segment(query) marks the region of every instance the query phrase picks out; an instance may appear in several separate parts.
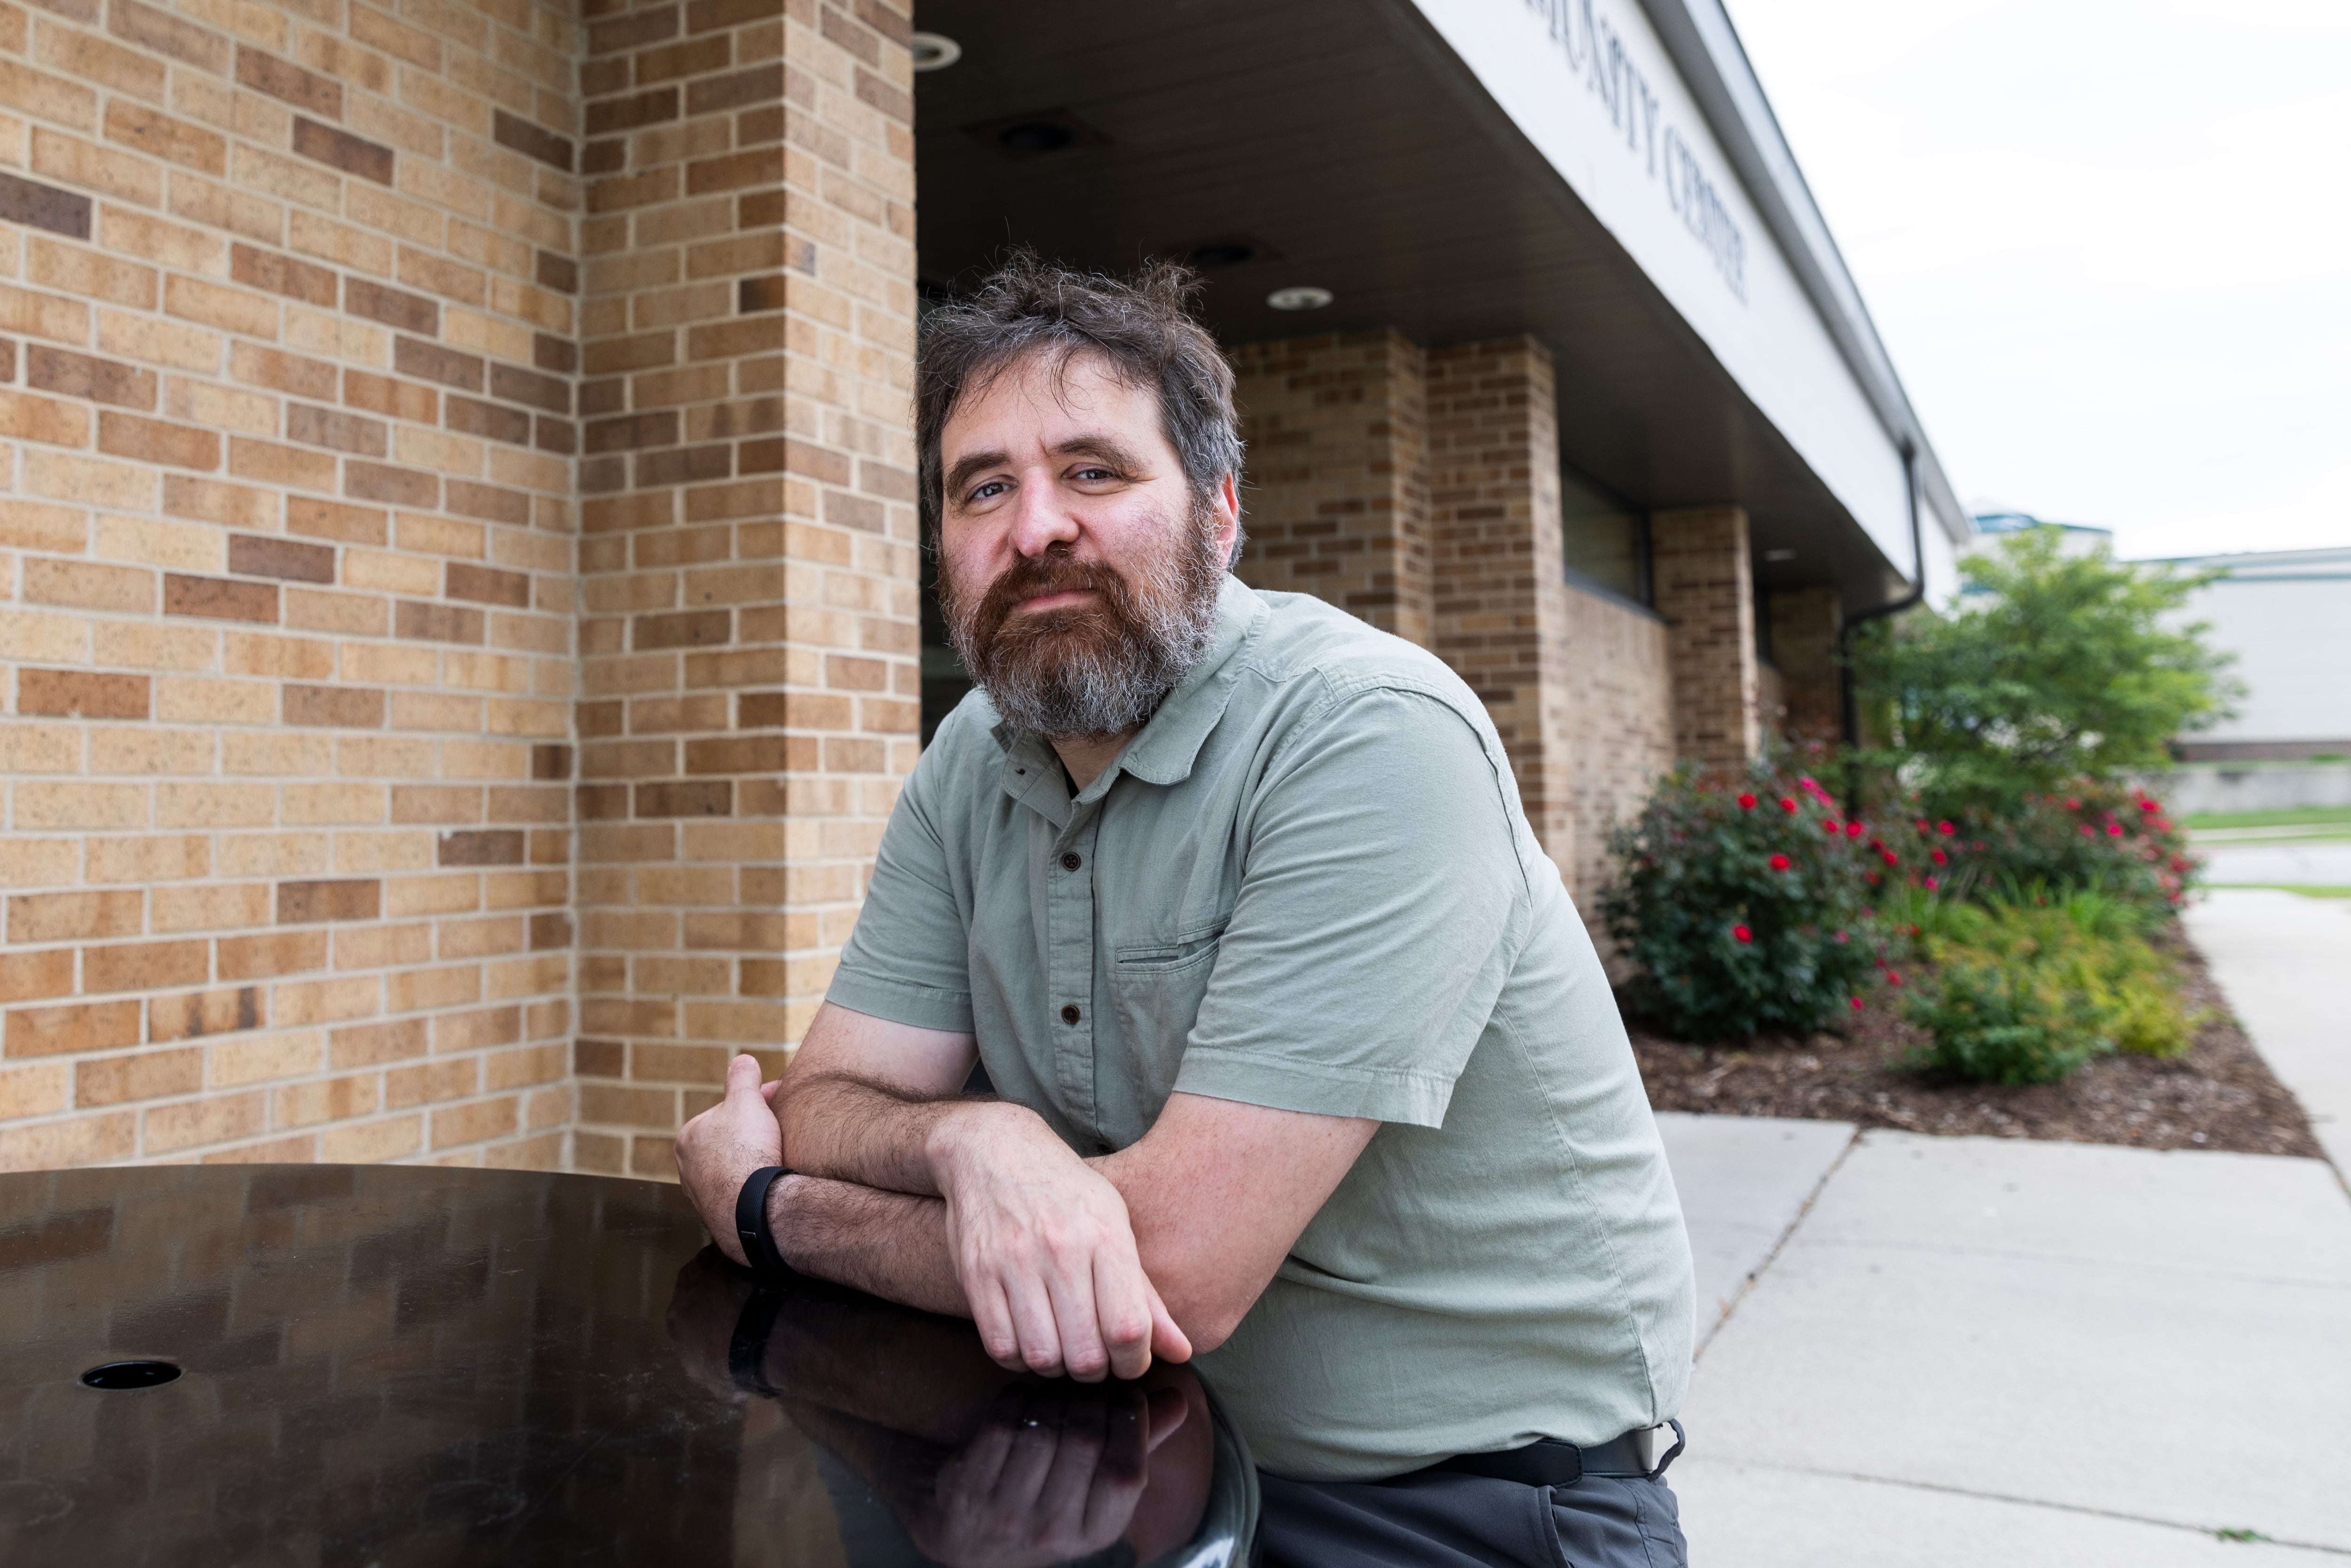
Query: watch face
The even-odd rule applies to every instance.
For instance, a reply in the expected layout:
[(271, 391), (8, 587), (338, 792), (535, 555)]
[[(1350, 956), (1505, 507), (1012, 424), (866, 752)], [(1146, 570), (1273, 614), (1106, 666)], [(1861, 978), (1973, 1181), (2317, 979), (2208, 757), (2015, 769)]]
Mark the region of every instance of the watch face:
[(13, 1568), (121, 1561), (735, 1563), (1238, 1563), (1255, 1524), (1256, 1472), (1203, 1382), (1186, 1367), (1090, 1386), (1004, 1373), (984, 1355), (971, 1326), (788, 1276), (761, 1280), (723, 1259), (674, 1186), (579, 1176), (388, 1166), (215, 1166), (80, 1170), (0, 1178), (0, 1379), (14, 1409), (0, 1479), (0, 1558)]

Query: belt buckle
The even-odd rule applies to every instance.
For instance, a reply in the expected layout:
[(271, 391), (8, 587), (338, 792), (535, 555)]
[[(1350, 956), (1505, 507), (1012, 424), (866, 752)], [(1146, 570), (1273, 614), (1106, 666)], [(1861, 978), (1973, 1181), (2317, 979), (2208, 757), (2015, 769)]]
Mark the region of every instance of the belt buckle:
[(1636, 1457), (1648, 1477), (1655, 1479), (1679, 1454), (1686, 1444), (1686, 1437), (1677, 1419), (1670, 1419), (1667, 1423), (1629, 1434), (1633, 1440)]

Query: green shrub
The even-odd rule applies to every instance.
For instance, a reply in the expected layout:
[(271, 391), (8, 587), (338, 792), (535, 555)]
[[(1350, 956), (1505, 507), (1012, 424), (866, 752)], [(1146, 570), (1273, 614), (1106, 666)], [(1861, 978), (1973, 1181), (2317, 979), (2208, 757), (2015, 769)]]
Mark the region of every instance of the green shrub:
[(2191, 1047), (2197, 1021), (2177, 993), (2166, 965), (2140, 935), (2148, 916), (2127, 899), (2079, 888), (2066, 894), (2030, 889), (2017, 901), (1979, 904), (1905, 897), (1893, 913), (1907, 920), (1933, 971), (1906, 999), (1902, 1014), (1934, 1038), (1917, 1063), (1987, 1082), (2011, 1084), (2055, 1082), (2100, 1053), (2118, 1049), (2159, 1057), (2179, 1056)]
[(1890, 831), (1847, 820), (1815, 779), (1767, 758), (1740, 777), (1719, 778), (1682, 771), (1662, 779), (1638, 816), (1611, 837), (1619, 877), (1602, 897), (1604, 917), (1623, 952), (1640, 966), (1634, 1005), (1679, 1039), (1718, 1040), (1766, 1032), (1809, 1034), (1855, 1009), (1883, 963), (1889, 928), (1873, 906), (1887, 892), (1929, 875), (1932, 862), (1908, 826)]
[(1934, 1041), (1918, 1065), (1938, 1068), (1969, 1079), (2013, 1086), (2060, 1081), (2113, 1045), (2111, 1038), (2098, 1032), (2096, 1019), (2044, 967), (1960, 950), (1947, 958), (1930, 981), (1914, 990), (1903, 1008), (1905, 1018), (1931, 1032)]

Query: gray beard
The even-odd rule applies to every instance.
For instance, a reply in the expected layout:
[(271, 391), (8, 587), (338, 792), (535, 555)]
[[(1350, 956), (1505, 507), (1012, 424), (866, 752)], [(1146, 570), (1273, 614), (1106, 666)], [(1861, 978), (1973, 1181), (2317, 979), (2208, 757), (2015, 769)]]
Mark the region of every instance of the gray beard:
[(978, 644), (977, 607), (950, 591), (945, 607), (952, 642), (966, 667), (987, 694), (1000, 717), (1014, 727), (1050, 738), (1100, 738), (1139, 729), (1199, 663), (1213, 638), (1218, 589), (1224, 571), (1212, 539), (1196, 524), (1177, 547), (1134, 570), (1111, 635), (1065, 636), (1049, 657), (1032, 647), (1026, 656), (1008, 656)]

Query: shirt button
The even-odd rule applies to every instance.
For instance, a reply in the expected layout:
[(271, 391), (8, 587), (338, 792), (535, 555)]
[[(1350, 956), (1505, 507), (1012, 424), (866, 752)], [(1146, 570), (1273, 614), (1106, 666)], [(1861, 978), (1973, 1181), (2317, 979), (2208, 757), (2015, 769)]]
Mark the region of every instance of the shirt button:
[(1074, 872), (1080, 869), (1082, 863), (1081, 858), (1077, 852), (1066, 852), (1061, 858), (1061, 864), (1065, 871)]
[(1074, 1026), (1079, 1023), (1081, 1015), (1079, 1008), (1074, 1005), (1065, 1005), (1061, 1010), (1061, 1020), (1067, 1025)]

